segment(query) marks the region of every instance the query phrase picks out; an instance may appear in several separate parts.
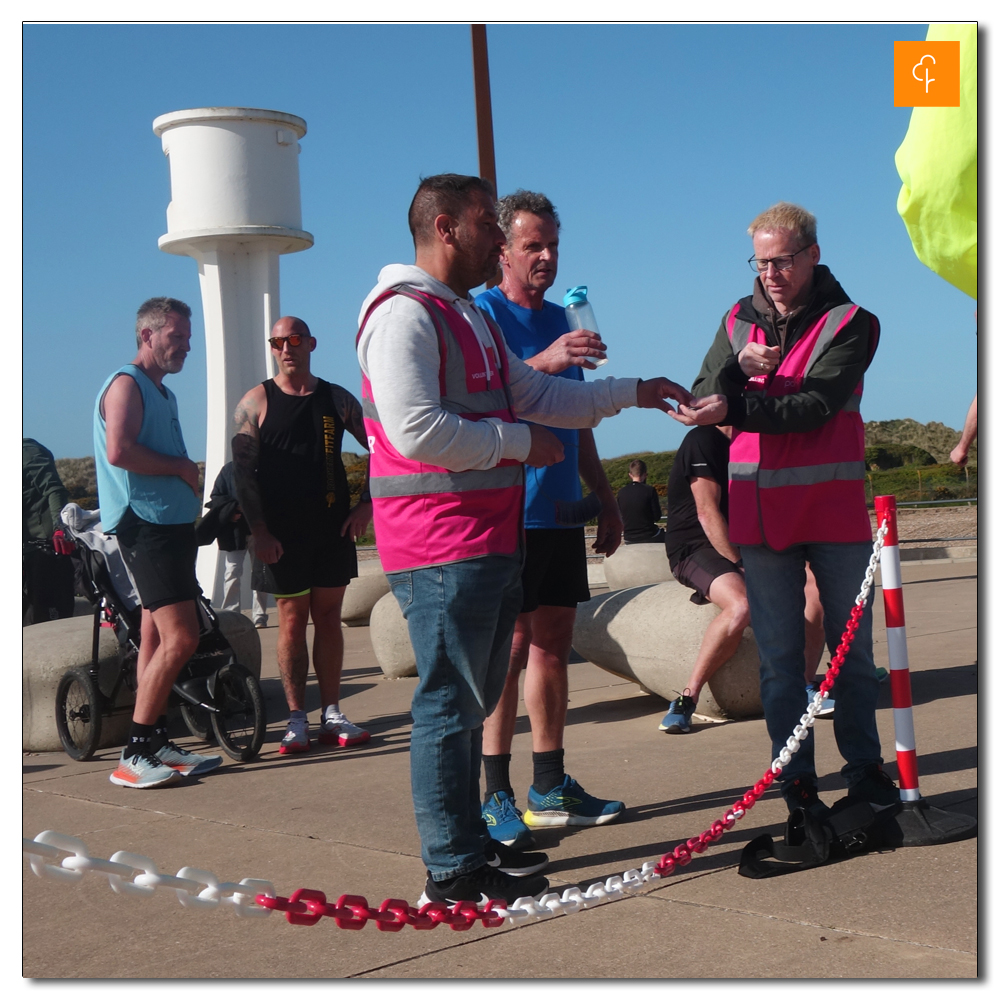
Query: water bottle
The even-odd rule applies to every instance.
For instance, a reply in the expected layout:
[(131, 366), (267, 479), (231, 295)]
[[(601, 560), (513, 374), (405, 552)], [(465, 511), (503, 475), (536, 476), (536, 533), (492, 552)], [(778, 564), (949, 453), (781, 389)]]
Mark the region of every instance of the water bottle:
[[(588, 330), (596, 334), (600, 335), (593, 309), (587, 298), (588, 286), (576, 286), (569, 289), (564, 297), (564, 305), (567, 318), (570, 328)], [(607, 363), (607, 357), (602, 358), (590, 357), (589, 360), (596, 366), (601, 366)]]

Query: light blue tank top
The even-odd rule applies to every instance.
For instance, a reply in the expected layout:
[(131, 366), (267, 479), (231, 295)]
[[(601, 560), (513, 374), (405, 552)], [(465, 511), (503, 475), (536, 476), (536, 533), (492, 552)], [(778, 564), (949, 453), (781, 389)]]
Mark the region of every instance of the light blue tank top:
[(165, 386), (162, 391), (135, 365), (127, 364), (111, 375), (103, 385), (95, 405), (93, 426), (98, 495), (103, 530), (112, 534), (128, 507), (141, 519), (158, 524), (181, 524), (194, 522), (200, 512), (201, 502), (187, 483), (178, 476), (151, 475), (135, 473), (112, 465), (107, 461), (106, 426), (100, 411), (101, 400), (114, 378), (121, 374), (130, 375), (139, 387), (143, 402), (143, 420), (136, 442), (165, 455), (188, 457), (179, 422), (176, 396)]

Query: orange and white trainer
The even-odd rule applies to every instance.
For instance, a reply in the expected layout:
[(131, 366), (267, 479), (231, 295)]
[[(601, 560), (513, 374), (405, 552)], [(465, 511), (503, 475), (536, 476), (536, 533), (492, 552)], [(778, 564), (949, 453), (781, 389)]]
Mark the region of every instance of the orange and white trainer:
[(109, 778), (110, 782), (129, 788), (148, 789), (177, 783), (180, 779), (180, 773), (162, 762), (152, 753), (140, 753), (126, 758), (123, 751), (119, 764)]

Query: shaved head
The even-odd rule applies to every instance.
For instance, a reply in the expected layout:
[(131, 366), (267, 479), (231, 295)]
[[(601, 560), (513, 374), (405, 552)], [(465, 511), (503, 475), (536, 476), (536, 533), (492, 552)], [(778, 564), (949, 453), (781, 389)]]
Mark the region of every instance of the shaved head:
[(292, 316), (286, 316), (280, 318), (274, 325), (272, 329), (271, 336), (276, 337), (286, 337), (292, 334), (299, 334), (305, 336), (311, 337), (312, 335), (306, 323), (299, 318)]

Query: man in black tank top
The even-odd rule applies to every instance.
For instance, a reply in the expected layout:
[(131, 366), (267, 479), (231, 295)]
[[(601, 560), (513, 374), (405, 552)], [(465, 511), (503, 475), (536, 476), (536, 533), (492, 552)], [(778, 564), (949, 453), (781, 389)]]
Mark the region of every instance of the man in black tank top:
[(232, 445), (237, 496), (249, 526), (254, 557), (253, 588), (275, 595), (279, 619), (278, 664), (290, 713), (289, 727), (278, 750), (282, 754), (304, 752), (310, 747), (309, 728), (304, 706), (309, 660), (305, 631), (311, 614), (315, 629), (312, 660), (320, 689), (322, 708), (319, 741), (348, 747), (368, 741), (369, 733), (345, 719), (338, 702), (344, 648), (341, 630), (341, 606), (346, 585), (358, 574), (354, 541), (366, 532), (373, 511), (367, 486), (358, 505), (351, 509), (348, 482), (340, 454), (345, 427), (367, 451), (361, 404), (349, 391), (314, 376), (310, 369), (310, 356), (317, 343), (303, 320), (285, 316), (275, 324), (269, 342), (280, 374), (247, 392), (236, 409), (236, 433)]

